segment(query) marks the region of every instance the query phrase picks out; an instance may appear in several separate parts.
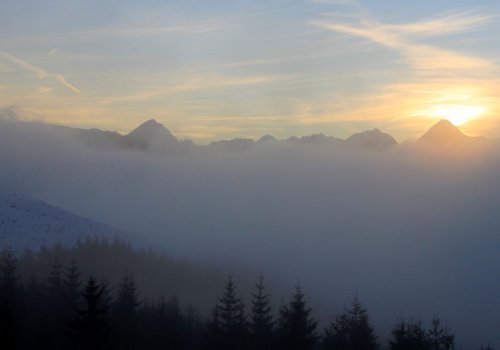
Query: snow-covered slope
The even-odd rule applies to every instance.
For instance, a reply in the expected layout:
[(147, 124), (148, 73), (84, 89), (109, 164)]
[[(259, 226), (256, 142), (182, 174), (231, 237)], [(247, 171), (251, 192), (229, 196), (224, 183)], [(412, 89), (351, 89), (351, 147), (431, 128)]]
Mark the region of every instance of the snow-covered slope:
[(130, 240), (131, 236), (107, 225), (84, 218), (59, 208), (50, 205), (42, 201), (33, 199), (16, 194), (7, 194), (0, 192), (0, 249), (10, 248), (16, 251), (27, 249), (37, 250), (43, 245), (49, 245), (56, 244), (69, 245), (74, 243), (80, 238), (92, 237), (105, 238), (119, 237), (126, 240)]

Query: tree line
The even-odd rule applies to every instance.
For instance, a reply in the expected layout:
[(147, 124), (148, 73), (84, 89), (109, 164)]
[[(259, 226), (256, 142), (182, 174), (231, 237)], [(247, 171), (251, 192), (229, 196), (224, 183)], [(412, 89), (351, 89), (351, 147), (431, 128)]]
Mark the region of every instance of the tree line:
[[(12, 250), (2, 252), (0, 288), (0, 349), (118, 349), (131, 350), (135, 349), (224, 350), (276, 349), (281, 350), (376, 350), (380, 349), (399, 350), (444, 350), (455, 349), (455, 336), (439, 318), (434, 318), (430, 327), (426, 330), (419, 321), (403, 319), (394, 326), (389, 340), (384, 345), (379, 341), (370, 322), (368, 312), (356, 295), (348, 306), (323, 330), (319, 328), (300, 285), (296, 286), (289, 300), (282, 303), (277, 314), (273, 313), (270, 295), (266, 291), (264, 277), (259, 275), (247, 309), (232, 276), (228, 276), (224, 287), (216, 301), (210, 315), (204, 317), (192, 306), (182, 307), (176, 296), (151, 300), (141, 299), (140, 292), (133, 275), (126, 271), (113, 289), (108, 282), (91, 274), (83, 276), (75, 260), (64, 266), (55, 258), (43, 279), (33, 273), (26, 282), (17, 273), (19, 262)], [(492, 350), (489, 346), (481, 348)]]

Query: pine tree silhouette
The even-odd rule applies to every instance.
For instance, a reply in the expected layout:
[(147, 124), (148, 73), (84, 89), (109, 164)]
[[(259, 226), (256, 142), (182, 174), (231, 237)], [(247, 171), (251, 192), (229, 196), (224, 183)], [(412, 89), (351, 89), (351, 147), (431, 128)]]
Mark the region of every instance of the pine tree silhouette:
[(190, 304), (185, 311), (184, 333), (185, 339), (185, 348), (194, 350), (202, 348), (203, 336), (203, 324), (202, 319), (198, 311)]
[(293, 295), (290, 301), (287, 305), (283, 305), (280, 310), (280, 316), (278, 322), (278, 348), (285, 350), (306, 350), (315, 348), (318, 338), (316, 334), (317, 321), (314, 320), (310, 317), (311, 309), (307, 308), (305, 298), (300, 286), (297, 286)]
[(359, 301), (356, 294), (351, 303), (350, 308), (336, 318), (325, 331), (323, 346), (324, 350), (373, 350), (378, 348), (376, 338), (372, 327), (369, 322), (368, 314)]
[(431, 328), (429, 330), (427, 335), (431, 350), (450, 350), (454, 348), (454, 335), (449, 333), (450, 331), (447, 326), (442, 326), (439, 318), (433, 317)]
[(430, 344), (429, 344), (425, 330), (422, 327), (421, 322), (413, 321), (414, 320), (408, 321), (402, 320), (391, 330), (391, 338), (389, 341), (389, 350), (426, 350), (430, 348)]
[(112, 308), (113, 330), (112, 335), (113, 345), (118, 348), (126, 350), (138, 348), (138, 340), (139, 324), (137, 310), (140, 304), (138, 298), (137, 287), (132, 277), (127, 273), (125, 273), (118, 287), (118, 294)]
[(489, 344), (485, 345), (487, 346), (482, 345), (480, 348), (480, 350), (494, 350), (492, 346)]
[(271, 309), (269, 297), (264, 291), (264, 279), (262, 273), (258, 278), (256, 285), (256, 292), (252, 294), (252, 309), (251, 318), (249, 326), (250, 334), (250, 342), (253, 349), (258, 350), (271, 349), (274, 342), (274, 326), (273, 317), (271, 313)]
[(178, 299), (176, 296), (172, 296), (165, 305), (165, 324), (164, 329), (166, 333), (169, 346), (169, 349), (173, 349), (173, 350), (181, 348), (184, 340), (184, 318), (181, 311)]
[(60, 301), (63, 293), (62, 265), (56, 257), (49, 271), (49, 275), (47, 281), (47, 287), (46, 287), (49, 297)]
[(177, 298), (175, 296), (166, 302), (162, 296), (158, 303), (150, 304), (145, 304), (142, 311), (145, 324), (142, 329), (145, 337), (143, 341), (144, 346), (140, 348), (157, 349), (181, 349), (185, 341), (184, 333), (185, 327), (184, 318), (180, 309)]
[(236, 287), (230, 274), (225, 285), (223, 294), (219, 299), (216, 305), (212, 319), (208, 326), (209, 330), (210, 347), (213, 348), (233, 350), (244, 349), (247, 343), (247, 327), (246, 316), (244, 310), (244, 305), (242, 299), (237, 296)]
[(80, 300), (80, 294), (81, 282), (80, 277), (81, 275), (74, 259), (72, 259), (70, 266), (66, 270), (64, 274), (64, 278), (63, 285), (64, 283), (65, 300), (66, 306), (70, 311), (74, 308), (79, 306)]
[(449, 350), (454, 349), (454, 336), (446, 326), (442, 326), (439, 318), (434, 317), (432, 321), (431, 328), (427, 331), (422, 327), (421, 322), (411, 321), (408, 322), (403, 320), (392, 329), (392, 339), (389, 340), (389, 346), (391, 350), (411, 350), (415, 349), (424, 350)]
[(83, 301), (82, 306), (76, 310), (76, 318), (71, 324), (72, 334), (72, 347), (75, 349), (93, 349), (98, 350), (107, 349), (108, 327), (109, 318), (108, 313), (108, 304), (106, 299), (104, 286), (98, 284), (97, 280), (91, 276), (86, 282), (82, 296)]
[(2, 264), (2, 277), (0, 283), (0, 348), (13, 349), (21, 349), (21, 329), (20, 320), (18, 319), (22, 302), (22, 288), (18, 282), (18, 278), (16, 274), (17, 264), (17, 260), (12, 250), (3, 251)]
[(42, 341), (47, 349), (62, 349), (64, 346), (64, 338), (63, 338), (65, 322), (64, 321), (68, 311), (66, 304), (62, 270), (62, 265), (56, 257), (50, 269), (45, 288), (46, 292), (46, 307), (44, 311), (44, 324), (43, 339)]
[(215, 306), (212, 311), (212, 314), (206, 325), (205, 344), (205, 348), (208, 350), (216, 350), (221, 348), (223, 341), (223, 336), (224, 336), (221, 323), (220, 321), (219, 310), (217, 306)]
[(19, 291), (18, 278), (16, 274), (17, 266), (17, 260), (13, 251), (12, 250), (8, 250), (3, 253), (2, 260), (2, 275), (0, 287), (1, 287), (0, 291), (2, 292), (1, 297), (2, 295), (3, 300), (12, 301), (16, 298), (16, 293)]
[(43, 349), (48, 348), (43, 346), (43, 340), (45, 337), (41, 316), (47, 309), (46, 303), (46, 297), (44, 294), (44, 289), (41, 284), (37, 280), (33, 272), (32, 271), (26, 288), (25, 297), (25, 311), (24, 315), (25, 319), (25, 332), (30, 335), (26, 340), (27, 340), (25, 347), (29, 349)]

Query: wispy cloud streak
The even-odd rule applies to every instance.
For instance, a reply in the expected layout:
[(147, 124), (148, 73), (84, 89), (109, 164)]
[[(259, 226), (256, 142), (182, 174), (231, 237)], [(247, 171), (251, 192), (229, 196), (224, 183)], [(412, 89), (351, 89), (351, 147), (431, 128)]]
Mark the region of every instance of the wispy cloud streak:
[(106, 105), (121, 102), (137, 102), (152, 101), (176, 93), (188, 92), (192, 91), (214, 89), (233, 88), (256, 85), (267, 84), (291, 78), (287, 76), (271, 75), (236, 77), (221, 76), (216, 74), (199, 74), (165, 87), (158, 87), (155, 89), (130, 95), (105, 97), (100, 99), (100, 103)]
[(359, 25), (346, 24), (329, 21), (313, 21), (312, 24), (329, 30), (365, 38), (389, 48), (397, 50), (405, 57), (407, 61), (414, 69), (422, 71), (437, 70), (481, 69), (494, 67), (494, 63), (484, 59), (437, 47), (416, 42), (416, 39), (467, 32), (492, 20), (494, 16), (480, 15), (473, 15), (466, 13), (458, 13), (415, 22), (403, 24), (388, 24), (369, 18), (363, 17), (359, 18)]
[(59, 83), (63, 86), (76, 94), (80, 94), (81, 91), (76, 87), (67, 81), (63, 75), (56, 73), (51, 73), (43, 69), (31, 64), (12, 55), (3, 51), (0, 51), (0, 58), (1, 58), (14, 64), (19, 67), (36, 75), (38, 79), (42, 80), (47, 79), (52, 79)]

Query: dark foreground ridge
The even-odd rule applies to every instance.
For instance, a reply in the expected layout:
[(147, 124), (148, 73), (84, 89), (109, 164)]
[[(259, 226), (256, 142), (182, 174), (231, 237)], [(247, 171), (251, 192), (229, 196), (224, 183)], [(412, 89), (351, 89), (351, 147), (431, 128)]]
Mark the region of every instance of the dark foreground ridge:
[[(0, 344), (2, 349), (225, 349), (254, 349), (307, 350), (311, 349), (368, 350), (386, 348), (393, 350), (446, 350), (455, 348), (455, 337), (445, 323), (435, 316), (429, 328), (423, 327), (420, 321), (401, 319), (393, 328), (386, 345), (375, 334), (367, 311), (357, 297), (321, 331), (300, 285), (296, 286), (288, 300), (283, 302), (276, 313), (266, 289), (264, 276), (258, 277), (250, 299), (245, 304), (231, 274), (226, 281), (208, 316), (204, 316), (192, 306), (183, 306), (175, 295), (166, 298), (144, 299), (135, 276), (124, 268), (119, 282), (112, 284), (102, 277), (106, 267), (104, 263), (91, 273), (81, 273), (89, 266), (81, 266), (79, 260), (85, 261), (85, 255), (110, 263), (118, 255), (98, 256), (104, 252), (121, 252), (121, 259), (133, 261), (138, 259), (155, 261), (160, 258), (154, 254), (134, 251), (124, 243), (90, 240), (71, 248), (56, 247), (46, 248), (37, 254), (27, 252), (18, 260), (11, 251), (3, 251), (1, 263), (0, 306)], [(73, 256), (72, 261), (63, 263), (59, 258)], [(492, 349), (488, 346), (480, 349)]]

